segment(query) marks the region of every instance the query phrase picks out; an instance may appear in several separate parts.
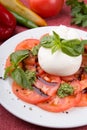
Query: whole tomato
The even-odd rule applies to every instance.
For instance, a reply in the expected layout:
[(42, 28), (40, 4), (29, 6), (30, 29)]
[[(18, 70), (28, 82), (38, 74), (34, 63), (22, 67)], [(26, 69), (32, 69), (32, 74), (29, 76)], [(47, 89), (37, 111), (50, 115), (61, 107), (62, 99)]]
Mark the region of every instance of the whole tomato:
[(42, 17), (45, 17), (43, 18), (54, 16), (58, 14), (61, 10), (63, 6), (64, 2), (64, 0), (29, 0), (29, 5), (31, 9)]

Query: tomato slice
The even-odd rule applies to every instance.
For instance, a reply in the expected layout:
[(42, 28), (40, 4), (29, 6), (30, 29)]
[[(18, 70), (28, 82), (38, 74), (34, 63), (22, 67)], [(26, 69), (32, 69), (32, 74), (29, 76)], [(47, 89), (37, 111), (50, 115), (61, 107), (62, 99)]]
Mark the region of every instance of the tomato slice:
[(38, 92), (34, 90), (25, 89), (20, 86), (15, 82), (13, 82), (12, 87), (13, 93), (20, 99), (28, 103), (35, 104), (45, 101), (46, 101), (51, 97), (46, 95), (41, 94)]
[(85, 80), (80, 81), (81, 85), (82, 96), (80, 102), (75, 106), (82, 107), (87, 106), (87, 92), (84, 92), (84, 89), (87, 88), (87, 79), (83, 79)]
[(27, 39), (21, 42), (16, 46), (15, 51), (20, 50), (31, 49), (35, 46), (39, 44), (41, 42), (37, 39)]
[(65, 76), (61, 77), (62, 80), (66, 82), (70, 82), (76, 79), (74, 75), (69, 75), (71, 76)]
[[(58, 88), (59, 88), (61, 81), (59, 77), (57, 76), (50, 75), (48, 74), (49, 75), (49, 79), (50, 81), (49, 82), (45, 80), (47, 79), (48, 81), (48, 77), (43, 77), (46, 79), (44, 79), (40, 77), (37, 79), (34, 85), (38, 88), (44, 93), (50, 96), (54, 96), (56, 93)], [(52, 78), (52, 79), (51, 80), (51, 78)], [(51, 81), (52, 80), (54, 81)]]
[(62, 112), (71, 108), (75, 106), (76, 106), (77, 102), (78, 104), (81, 98), (81, 93), (79, 91), (81, 90), (78, 88), (81, 88), (81, 83), (80, 85), (79, 81), (74, 81), (70, 84), (75, 88), (75, 95), (71, 96), (68, 96), (64, 98), (59, 98), (57, 95), (53, 97), (47, 101), (46, 101), (42, 103), (37, 104), (39, 107), (47, 111), (54, 112)]

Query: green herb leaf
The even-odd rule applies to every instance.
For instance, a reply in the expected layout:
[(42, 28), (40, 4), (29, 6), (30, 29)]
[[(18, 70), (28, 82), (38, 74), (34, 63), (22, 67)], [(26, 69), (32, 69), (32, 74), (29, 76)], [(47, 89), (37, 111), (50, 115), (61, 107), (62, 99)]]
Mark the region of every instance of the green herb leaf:
[(70, 56), (78, 56), (83, 53), (84, 49), (84, 47), (82, 43), (81, 45), (81, 41), (77, 39), (72, 39), (74, 40), (63, 40), (61, 44), (61, 48), (63, 52)]
[(10, 74), (14, 81), (24, 88), (29, 89), (27, 88), (32, 89), (32, 85), (36, 79), (36, 73), (28, 70), (29, 71), (24, 71), (21, 67), (20, 69), (19, 63), (27, 57), (30, 56), (28, 55), (32, 53), (32, 52), (28, 50), (19, 50), (21, 51), (17, 51), (11, 54), (10, 57), (12, 65), (6, 68), (5, 71), (4, 75), (4, 79), (7, 78), (8, 74), (10, 73)]
[(70, 85), (67, 83), (62, 83), (59, 88), (57, 92), (57, 95), (61, 98), (63, 98), (74, 94), (74, 88)]
[[(32, 84), (31, 80), (32, 82), (31, 78), (28, 79), (27, 75), (24, 71), (24, 70), (20, 68), (16, 68), (11, 74), (12, 77), (16, 83), (17, 83), (24, 88), (25, 88), (29, 89), (27, 88), (32, 89), (31, 83)], [(31, 75), (31, 77), (32, 77), (32, 76)]]
[(48, 36), (44, 36), (41, 40), (40, 42), (41, 46), (45, 47), (46, 48), (50, 48), (54, 46), (54, 43), (53, 36), (52, 36), (46, 35)]
[(70, 56), (78, 56), (84, 52), (84, 45), (87, 44), (87, 40), (77, 40), (79, 39), (65, 40), (61, 39), (58, 34), (53, 31), (53, 35), (52, 36), (48, 35), (49, 36), (44, 36), (41, 41), (41, 45), (46, 48), (50, 48), (52, 52), (53, 53), (60, 49), (62, 50), (62, 52)]
[(72, 19), (71, 24), (75, 24), (83, 27), (87, 27), (87, 4), (84, 4), (86, 3), (82, 0), (83, 1), (75, 0), (66, 0), (66, 4), (71, 7), (71, 13)]
[(18, 50), (20, 51), (13, 52), (10, 56), (11, 63), (15, 66), (17, 66), (21, 61), (27, 57), (28, 57), (29, 53), (29, 50)]
[(31, 53), (35, 56), (37, 56), (39, 49), (41, 45), (40, 44), (36, 46), (31, 49)]
[(34, 83), (36, 79), (36, 73), (37, 72), (33, 71), (26, 70), (25, 73), (27, 78), (31, 85), (34, 84)]
[(59, 36), (56, 32), (53, 31), (53, 35), (48, 35), (43, 37), (40, 42), (41, 46), (42, 46), (46, 48), (51, 48), (52, 49), (52, 53), (56, 52), (59, 48), (60, 49), (61, 44), (60, 43), (61, 40)]
[(5, 69), (4, 78), (5, 80), (8, 76), (8, 74), (9, 74), (13, 71), (14, 67), (15, 66), (10, 66)]

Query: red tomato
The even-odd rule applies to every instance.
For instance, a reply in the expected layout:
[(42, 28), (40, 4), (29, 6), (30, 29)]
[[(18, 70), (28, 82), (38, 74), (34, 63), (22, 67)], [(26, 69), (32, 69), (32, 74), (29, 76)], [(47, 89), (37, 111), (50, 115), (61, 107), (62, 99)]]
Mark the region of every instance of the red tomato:
[(62, 112), (71, 108), (77, 105), (80, 101), (81, 97), (81, 93), (79, 92), (81, 87), (81, 83), (80, 85), (79, 81), (74, 81), (70, 84), (74, 87), (75, 87), (75, 95), (71, 96), (68, 96), (64, 98), (59, 98), (57, 95), (53, 97), (47, 101), (46, 101), (42, 103), (37, 104), (39, 107), (47, 111), (54, 112)]
[(37, 39), (27, 39), (21, 42), (16, 46), (15, 51), (20, 50), (28, 49), (32, 49), (35, 45), (37, 45), (41, 42)]
[(61, 82), (60, 78), (57, 76), (53, 76), (49, 75), (49, 77), (44, 77), (47, 78), (51, 79), (52, 77), (52, 80), (55, 80), (53, 81), (51, 81), (49, 82), (44, 79), (40, 77), (41, 78), (37, 79), (34, 85), (38, 88), (44, 93), (50, 96), (54, 96), (56, 94), (57, 90), (58, 89)]
[[(76, 106), (79, 107), (77, 106), (82, 107), (87, 106), (87, 91), (86, 93), (82, 93), (82, 97), (80, 101)], [(85, 89), (86, 87), (87, 89), (87, 79), (82, 80), (80, 81), (81, 85), (81, 90)]]
[(29, 0), (29, 5), (32, 10), (38, 14), (43, 17), (48, 17), (56, 15), (60, 12), (63, 6), (64, 2), (64, 0)]
[(20, 99), (28, 103), (35, 104), (48, 100), (50, 97), (48, 96), (44, 96), (40, 94), (36, 91), (34, 90), (24, 89), (20, 86), (14, 82), (13, 81), (12, 87), (13, 93)]

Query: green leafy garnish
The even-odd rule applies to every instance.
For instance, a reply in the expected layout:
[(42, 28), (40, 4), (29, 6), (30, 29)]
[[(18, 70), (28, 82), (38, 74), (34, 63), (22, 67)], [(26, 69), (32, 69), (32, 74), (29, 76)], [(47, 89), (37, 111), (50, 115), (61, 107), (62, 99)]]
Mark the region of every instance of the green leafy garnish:
[(12, 72), (12, 70), (16, 69), (16, 68), (22, 60), (26, 58), (26, 56), (27, 58), (29, 54), (29, 50), (18, 50), (20, 51), (13, 52), (10, 56), (10, 61), (12, 65), (8, 67), (5, 69), (4, 78), (5, 80), (8, 76), (8, 73)]
[(50, 48), (54, 46), (54, 41), (52, 36), (48, 35), (46, 36), (44, 36), (41, 40), (40, 42), (41, 46), (45, 47), (46, 48)]
[(61, 98), (63, 98), (74, 94), (74, 88), (70, 85), (67, 83), (62, 83), (59, 88), (57, 92), (57, 95)]
[(24, 88), (27, 88), (32, 89), (32, 85), (34, 82), (36, 78), (36, 73), (32, 71), (26, 70), (28, 71), (24, 71), (19, 65), (19, 63), (23, 61), (23, 60), (29, 56), (29, 54), (30, 54), (32, 53), (28, 50), (22, 50), (14, 52), (10, 55), (10, 58), (11, 66), (10, 66), (5, 69), (4, 78), (5, 80), (8, 76), (9, 73), (11, 76), (14, 80), (14, 81)]
[(18, 68), (15, 69), (11, 74), (12, 77), (16, 83), (17, 83), (24, 88), (25, 88), (29, 89), (27, 88), (32, 89), (32, 85), (34, 82), (36, 78), (35, 72), (31, 71), (30, 72), (28, 71), (26, 72), (22, 69), (18, 67)]
[(41, 45), (39, 44), (35, 46), (31, 49), (31, 53), (35, 56), (37, 56), (39, 49)]
[[(63, 40), (61, 44), (63, 44), (61, 46), (61, 50), (68, 55), (73, 56), (78, 56), (84, 52), (84, 46), (85, 45), (81, 44), (81, 41), (77, 39), (73, 39), (75, 40)], [(87, 42), (87, 41), (86, 40), (86, 42)]]
[(57, 51), (57, 50), (61, 48), (61, 43), (60, 45), (61, 40), (59, 36), (56, 32), (53, 31), (53, 35), (48, 35), (43, 37), (40, 42), (41, 46), (42, 46), (46, 48), (51, 48), (52, 52), (53, 53)]
[(36, 73), (37, 72), (33, 71), (26, 70), (25, 73), (27, 77), (27, 78), (31, 85), (34, 84), (34, 83), (36, 79)]
[(87, 40), (77, 40), (79, 39), (67, 40), (61, 39), (57, 33), (53, 31), (53, 35), (44, 36), (41, 40), (40, 42), (41, 46), (45, 47), (46, 48), (51, 48), (52, 52), (53, 53), (60, 49), (61, 51), (62, 49), (62, 52), (70, 56), (78, 56), (84, 52), (84, 45), (87, 44)]
[(66, 4), (71, 7), (71, 13), (72, 19), (71, 24), (75, 24), (83, 27), (87, 27), (87, 4), (84, 4), (86, 3), (82, 0), (81, 1), (77, 0), (66, 0)]
[(8, 76), (8, 72), (9, 74), (13, 71), (14, 67), (15, 66), (10, 66), (5, 69), (4, 78), (2, 79), (6, 79)]
[(20, 51), (13, 52), (10, 56), (10, 60), (13, 65), (16, 66), (24, 59), (27, 57), (28, 57), (29, 53), (29, 50), (18, 50)]

